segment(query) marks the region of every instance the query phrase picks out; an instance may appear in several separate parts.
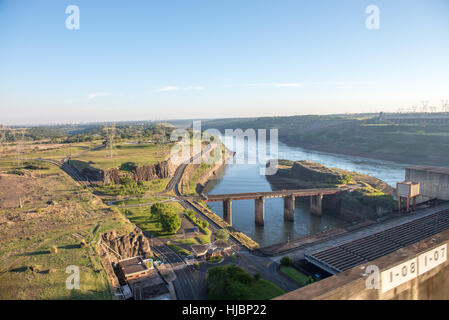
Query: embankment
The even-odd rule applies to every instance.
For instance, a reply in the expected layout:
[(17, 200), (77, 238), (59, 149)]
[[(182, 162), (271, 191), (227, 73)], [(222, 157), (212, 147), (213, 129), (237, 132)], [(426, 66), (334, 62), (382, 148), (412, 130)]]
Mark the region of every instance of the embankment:
[(210, 164), (203, 163), (199, 164), (195, 164), (193, 163), (188, 165), (185, 171), (180, 184), (181, 189), (181, 193), (186, 194), (192, 195), (196, 193), (200, 194), (211, 180), (222, 172), (226, 168), (226, 164), (235, 156), (235, 152), (228, 150), (223, 147), (222, 156), (221, 161)]

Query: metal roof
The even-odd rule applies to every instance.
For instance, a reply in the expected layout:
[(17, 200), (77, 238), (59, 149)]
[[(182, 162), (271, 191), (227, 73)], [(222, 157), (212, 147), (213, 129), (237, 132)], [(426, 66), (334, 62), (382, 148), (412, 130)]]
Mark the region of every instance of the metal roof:
[(431, 236), (443, 231), (449, 229), (449, 210), (444, 210), (379, 232), (336, 246), (323, 250), (310, 253), (305, 255), (306, 260), (333, 274), (347, 270), (366, 262), (371, 261)]

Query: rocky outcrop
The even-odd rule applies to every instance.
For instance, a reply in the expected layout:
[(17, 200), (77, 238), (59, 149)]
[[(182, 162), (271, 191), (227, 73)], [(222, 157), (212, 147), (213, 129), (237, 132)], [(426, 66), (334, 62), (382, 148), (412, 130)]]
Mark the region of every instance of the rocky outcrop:
[(156, 179), (165, 179), (171, 177), (174, 173), (176, 169), (172, 162), (169, 160), (152, 165), (148, 165), (135, 168), (132, 172), (135, 181), (148, 181)]
[(90, 182), (104, 184), (114, 183), (119, 185), (121, 176), (126, 175), (132, 177), (136, 181), (149, 181), (157, 179), (165, 179), (173, 176), (176, 168), (170, 160), (166, 161), (160, 162), (152, 165), (134, 166), (128, 172), (124, 172), (117, 168), (102, 170), (95, 168), (86, 164), (84, 168), (80, 170), (82, 175), (87, 178)]
[(111, 255), (118, 253), (121, 257), (121, 259), (132, 258), (130, 257), (141, 256), (144, 258), (151, 258), (153, 255), (148, 239), (145, 237), (140, 229), (136, 229), (136, 230), (126, 235), (120, 236), (119, 237), (115, 231), (108, 232), (101, 235), (101, 243), (105, 245), (107, 249), (112, 251)]
[[(321, 164), (309, 161), (296, 161), (278, 160), (278, 170), (276, 174), (267, 177), (274, 190), (289, 189), (326, 188), (347, 184), (357, 184), (361, 187), (353, 191), (335, 195), (325, 196), (323, 200), (323, 211), (331, 214), (335, 214), (346, 220), (353, 221), (364, 219), (376, 219), (389, 214), (395, 209), (396, 203), (392, 197), (394, 189), (383, 181), (371, 176), (356, 172), (351, 172), (339, 169), (329, 168)], [(298, 201), (302, 201), (308, 204), (309, 198), (298, 198)]]
[(113, 184), (118, 184), (120, 181), (120, 173), (118, 169), (116, 168), (112, 168), (114, 169), (110, 169), (102, 171), (103, 178), (102, 180), (104, 184), (115, 183)]

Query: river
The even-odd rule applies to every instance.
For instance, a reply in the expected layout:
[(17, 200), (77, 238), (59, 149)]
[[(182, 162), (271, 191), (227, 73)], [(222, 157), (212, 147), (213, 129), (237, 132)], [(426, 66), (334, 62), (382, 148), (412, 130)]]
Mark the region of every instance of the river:
[[(330, 214), (324, 214), (320, 217), (315, 216), (310, 213), (308, 206), (297, 201), (295, 205), (294, 222), (285, 222), (283, 218), (283, 199), (279, 198), (265, 199), (265, 223), (263, 227), (254, 225), (254, 200), (240, 200), (232, 202), (232, 219), (234, 227), (246, 234), (259, 243), (261, 247), (270, 245), (344, 225), (346, 222)], [(278, 143), (278, 158), (292, 160), (307, 160), (317, 162), (327, 166), (351, 171), (355, 171), (367, 174), (383, 180), (394, 187), (397, 181), (404, 181), (406, 165), (386, 161), (307, 150), (297, 147), (290, 147), (282, 143)], [(272, 191), (271, 186), (264, 175), (259, 174), (260, 164), (229, 164), (220, 175), (211, 180), (204, 192), (206, 194), (217, 194), (264, 191)], [(222, 202), (211, 202), (207, 204), (222, 218)], [(222, 139), (228, 149), (236, 151), (236, 142), (229, 144), (226, 140)], [(245, 160), (250, 152), (257, 152), (257, 148), (245, 147)]]

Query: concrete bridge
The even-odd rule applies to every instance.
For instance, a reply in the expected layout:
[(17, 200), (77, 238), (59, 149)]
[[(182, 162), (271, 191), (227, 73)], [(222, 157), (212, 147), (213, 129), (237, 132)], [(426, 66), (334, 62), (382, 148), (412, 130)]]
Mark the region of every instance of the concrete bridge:
[(295, 197), (310, 197), (310, 209), (313, 214), (320, 215), (322, 214), (322, 200), (325, 195), (332, 195), (354, 189), (360, 187), (359, 185), (353, 185), (349, 186), (334, 188), (319, 188), (311, 189), (285, 190), (265, 192), (242, 193), (230, 194), (204, 195), (203, 193), (202, 197), (194, 197), (193, 200), (201, 200), (205, 202), (223, 202), (223, 218), (228, 224), (232, 225), (232, 200), (246, 200), (255, 199), (255, 221), (256, 225), (264, 226), (264, 202), (266, 198), (284, 198), (284, 221), (294, 221)]

